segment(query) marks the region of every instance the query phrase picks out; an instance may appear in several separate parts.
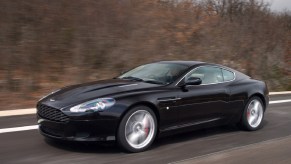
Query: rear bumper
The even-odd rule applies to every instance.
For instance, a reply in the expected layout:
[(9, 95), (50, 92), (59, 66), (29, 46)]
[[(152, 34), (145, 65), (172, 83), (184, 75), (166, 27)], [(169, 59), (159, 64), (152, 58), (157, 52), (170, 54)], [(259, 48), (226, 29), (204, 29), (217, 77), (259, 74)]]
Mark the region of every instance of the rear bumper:
[(57, 122), (45, 119), (38, 116), (39, 131), (43, 136), (54, 139), (66, 140), (75, 141), (108, 141), (115, 140), (115, 136), (116, 130), (118, 126), (117, 120), (109, 119), (87, 120), (75, 121), (77, 120), (70, 120), (67, 122)]

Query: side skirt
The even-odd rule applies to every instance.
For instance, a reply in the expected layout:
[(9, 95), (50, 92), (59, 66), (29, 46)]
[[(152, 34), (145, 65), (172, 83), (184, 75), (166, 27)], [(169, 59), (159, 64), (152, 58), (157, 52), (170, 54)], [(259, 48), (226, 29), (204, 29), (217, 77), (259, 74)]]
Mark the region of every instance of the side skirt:
[(172, 126), (162, 130), (160, 131), (163, 132), (173, 130), (182, 129), (180, 128), (185, 128), (198, 125), (203, 124), (204, 124), (216, 121), (223, 119), (219, 117), (218, 118), (214, 118), (209, 120), (199, 121), (185, 124)]

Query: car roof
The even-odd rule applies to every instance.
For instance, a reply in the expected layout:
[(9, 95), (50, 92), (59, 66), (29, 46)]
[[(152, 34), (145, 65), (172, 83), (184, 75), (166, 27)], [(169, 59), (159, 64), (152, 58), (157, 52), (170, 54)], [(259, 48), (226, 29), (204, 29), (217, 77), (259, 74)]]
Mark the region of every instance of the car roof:
[(198, 64), (203, 64), (203, 63), (207, 64), (205, 62), (197, 61), (186, 61), (179, 60), (175, 61), (158, 61), (161, 63), (167, 63), (180, 64), (185, 65), (190, 67)]
[(161, 63), (169, 63), (180, 64), (193, 68), (191, 67), (203, 65), (215, 66), (223, 68), (231, 71), (236, 73), (236, 76), (243, 78), (250, 78), (249, 76), (241, 72), (226, 66), (218, 64), (204, 62), (198, 61), (188, 61), (178, 60), (175, 60), (171, 61), (158, 61)]

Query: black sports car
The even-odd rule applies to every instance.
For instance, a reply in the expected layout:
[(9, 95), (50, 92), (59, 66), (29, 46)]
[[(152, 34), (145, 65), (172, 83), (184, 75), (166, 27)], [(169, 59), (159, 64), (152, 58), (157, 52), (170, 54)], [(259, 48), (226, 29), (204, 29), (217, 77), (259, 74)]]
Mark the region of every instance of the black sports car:
[(227, 67), (220, 65), (194, 61), (162, 61), (158, 62), (142, 65), (127, 72), (113, 79), (99, 81), (76, 85), (66, 87), (54, 92), (40, 100), (37, 104), (37, 114), (40, 133), (46, 137), (57, 139), (77, 141), (105, 141), (116, 140), (121, 147), (130, 152), (139, 152), (148, 148), (157, 136), (162, 136), (206, 127), (237, 123), (246, 130), (252, 131), (261, 128), (265, 110), (269, 102), (267, 85), (264, 82), (253, 79), (242, 73)]

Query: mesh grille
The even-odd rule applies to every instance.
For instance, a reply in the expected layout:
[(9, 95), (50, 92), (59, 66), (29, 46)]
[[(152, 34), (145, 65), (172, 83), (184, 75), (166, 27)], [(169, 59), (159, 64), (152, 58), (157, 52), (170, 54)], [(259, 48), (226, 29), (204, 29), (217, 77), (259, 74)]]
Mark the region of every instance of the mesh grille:
[(40, 117), (50, 120), (60, 122), (67, 122), (69, 119), (69, 117), (59, 110), (48, 106), (47, 105), (39, 104), (41, 105), (37, 105), (37, 112)]

